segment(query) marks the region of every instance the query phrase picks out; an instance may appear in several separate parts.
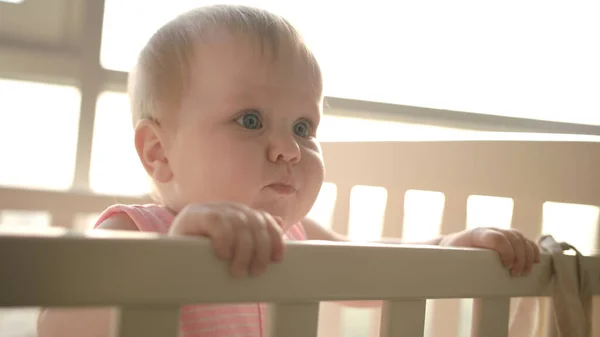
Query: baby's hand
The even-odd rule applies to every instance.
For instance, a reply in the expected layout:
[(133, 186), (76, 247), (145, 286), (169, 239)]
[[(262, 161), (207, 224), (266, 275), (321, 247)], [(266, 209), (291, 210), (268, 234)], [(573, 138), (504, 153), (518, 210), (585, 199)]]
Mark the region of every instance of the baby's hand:
[(211, 240), (214, 251), (218, 258), (229, 263), (232, 275), (236, 277), (244, 277), (248, 272), (254, 276), (263, 273), (271, 262), (277, 262), (282, 259), (284, 250), (283, 233), (281, 226), (281, 221), (264, 212), (257, 211), (243, 205), (228, 203), (217, 203), (213, 204), (192, 205), (185, 208), (180, 212), (174, 221), (168, 235), (178, 236), (182, 235), (207, 237)]
[(540, 252), (538, 246), (532, 241), (527, 239), (519, 232), (515, 230), (505, 230), (493, 228), (477, 228), (445, 236), (440, 242), (440, 246), (468, 247), (489, 249), (497, 251), (504, 266), (511, 270), (511, 274), (514, 276), (528, 275), (531, 270), (533, 265), (540, 262)]

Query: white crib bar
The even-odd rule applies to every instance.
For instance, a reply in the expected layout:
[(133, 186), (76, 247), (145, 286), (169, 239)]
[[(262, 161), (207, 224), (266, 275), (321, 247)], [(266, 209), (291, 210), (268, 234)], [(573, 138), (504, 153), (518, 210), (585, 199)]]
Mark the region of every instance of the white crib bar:
[(267, 319), (268, 322), (265, 337), (313, 337), (317, 336), (318, 329), (319, 307), (319, 302), (311, 302), (307, 303), (278, 303), (270, 305), (269, 312)]
[[(387, 191), (387, 196), (382, 233), (382, 238), (402, 238), (402, 234), (404, 225), (405, 207), (405, 195), (408, 188), (401, 186), (390, 186)], [(372, 309), (371, 322), (381, 322), (383, 318), (383, 308)], [(372, 324), (372, 329), (370, 337), (374, 337), (378, 335), (382, 336), (383, 330), (382, 332), (383, 325)], [(322, 337), (329, 337), (327, 336), (319, 336)]]
[(510, 298), (506, 297), (507, 298), (481, 298), (475, 299), (473, 304), (472, 329), (472, 337), (507, 337), (508, 333), (510, 309)]
[[(431, 336), (437, 337), (448, 336), (455, 336), (459, 329), (461, 314), (460, 299), (435, 299), (429, 302), (432, 306), (432, 318), (429, 327), (431, 331)], [(467, 206), (468, 194), (457, 191), (453, 193), (445, 195), (445, 199), (442, 220), (440, 226), (440, 234), (444, 235), (462, 231), (467, 227)]]
[(426, 300), (422, 299), (417, 300), (391, 301), (384, 302), (381, 316), (380, 337), (422, 337), (424, 334), (424, 328), (426, 304)]
[(177, 337), (179, 330), (179, 315), (180, 311), (178, 306), (149, 306), (147, 307), (127, 307), (121, 308), (117, 314), (113, 331), (113, 337)]
[[(335, 203), (333, 208), (332, 219), (332, 229), (336, 232), (345, 235), (348, 233), (350, 210), (351, 184), (342, 184), (344, 183), (336, 185), (337, 190)], [(318, 336), (323, 337), (341, 337), (341, 323), (342, 325), (341, 309), (339, 305), (335, 303), (324, 302), (320, 304), (319, 319), (320, 323), (318, 329), (319, 329)]]
[[(452, 298), (483, 298), (476, 301), (473, 331), (475, 337), (506, 337), (511, 297), (530, 296), (547, 296), (551, 294), (551, 257), (545, 255), (527, 278), (512, 278), (499, 261), (495, 252), (472, 249), (445, 249), (437, 247), (401, 247), (390, 245), (355, 245), (343, 243), (287, 242), (286, 259), (281, 263), (273, 266), (262, 277), (243, 280), (231, 279), (221, 262), (217, 261), (206, 239), (168, 238), (157, 235), (131, 232), (110, 232), (70, 233), (63, 229), (56, 228), (44, 232), (0, 229), (0, 265), (11, 277), (0, 277), (0, 307), (39, 306), (114, 306), (123, 308), (117, 330), (119, 337), (176, 336), (178, 325), (178, 306), (190, 303), (212, 303), (259, 302), (274, 303), (269, 332), (272, 337), (316, 337), (320, 301), (386, 300), (382, 322), (381, 337), (422, 336), (425, 311), (425, 299)], [(600, 257), (584, 257), (583, 262), (590, 274), (593, 295), (600, 295)], [(575, 264), (575, 257), (563, 256), (565, 262)], [(118, 258), (108, 258), (106, 254), (112, 254)]]

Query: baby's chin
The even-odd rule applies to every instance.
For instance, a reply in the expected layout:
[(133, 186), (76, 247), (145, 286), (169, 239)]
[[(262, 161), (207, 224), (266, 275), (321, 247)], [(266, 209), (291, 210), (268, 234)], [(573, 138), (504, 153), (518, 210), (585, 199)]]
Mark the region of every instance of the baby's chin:
[(253, 208), (261, 210), (278, 217), (284, 220), (284, 230), (285, 230), (301, 221), (306, 217), (314, 203), (314, 198), (312, 199), (300, 190), (293, 194), (282, 197), (273, 197), (273, 195), (269, 193), (264, 194), (264, 193), (259, 194), (255, 200)]
[(297, 208), (298, 203), (291, 202), (287, 205), (283, 205), (279, 203), (267, 204), (261, 204), (253, 208), (266, 212), (275, 217), (279, 217), (283, 220), (283, 224), (282, 229), (286, 230), (290, 227), (296, 224), (300, 221), (306, 216), (307, 212), (303, 212)]

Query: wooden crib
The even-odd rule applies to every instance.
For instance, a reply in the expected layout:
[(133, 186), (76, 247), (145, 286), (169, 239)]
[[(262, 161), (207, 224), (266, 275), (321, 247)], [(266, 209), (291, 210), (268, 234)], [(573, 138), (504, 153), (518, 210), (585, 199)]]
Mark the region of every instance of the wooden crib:
[[(383, 310), (369, 311), (375, 323), (367, 335), (394, 336), (457, 336), (460, 332), (477, 336), (508, 336), (512, 297), (547, 297), (552, 293), (550, 256), (543, 256), (542, 261), (527, 278), (511, 278), (493, 252), (473, 249), (445, 249), (434, 247), (399, 247), (366, 244), (288, 243), (286, 260), (257, 279), (230, 280), (223, 265), (214, 259), (206, 242), (202, 240), (168, 238), (147, 234), (68, 231), (76, 214), (98, 212), (113, 202), (142, 202), (142, 199), (105, 197), (80, 194), (2, 189), (0, 193), (0, 209), (49, 211), (57, 228), (31, 231), (6, 227), (0, 231), (0, 263), (3, 273), (0, 279), (0, 307), (47, 306), (117, 306), (121, 308), (117, 336), (177, 336), (178, 308), (183, 304), (206, 302), (271, 302), (268, 330), (270, 336), (303, 337), (342, 337), (341, 308), (332, 301), (371, 299), (385, 300)], [(511, 198), (513, 202), (510, 224), (532, 239), (539, 236), (547, 219), (543, 204), (548, 202), (600, 206), (600, 143), (579, 141), (441, 141), (437, 142), (387, 142), (325, 143), (326, 181), (335, 188), (335, 200), (330, 217), (323, 218), (338, 233), (348, 233), (356, 202), (352, 202), (354, 186), (385, 187), (382, 237), (401, 237), (404, 231), (407, 191), (418, 190), (441, 192), (444, 197), (439, 233), (444, 234), (466, 229), (471, 208), (467, 207), (470, 195)], [(594, 256), (600, 240), (597, 222), (596, 231), (584, 262), (591, 275), (593, 295), (600, 295), (600, 256)], [(474, 298), (468, 329), (461, 328), (464, 299)], [(600, 336), (597, 298), (595, 298), (594, 336)], [(564, 223), (575, 231), (576, 223)], [(573, 264), (575, 258), (564, 256)]]

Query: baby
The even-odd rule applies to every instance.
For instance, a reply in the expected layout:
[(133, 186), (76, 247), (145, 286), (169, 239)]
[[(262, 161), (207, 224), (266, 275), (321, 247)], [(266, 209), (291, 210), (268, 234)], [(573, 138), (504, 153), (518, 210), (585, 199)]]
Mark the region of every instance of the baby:
[[(324, 178), (324, 164), (316, 135), (323, 108), (322, 80), (319, 65), (297, 32), (285, 19), (263, 10), (240, 6), (219, 5), (200, 8), (185, 13), (166, 24), (155, 33), (141, 52), (135, 69), (130, 76), (129, 90), (135, 135), (135, 146), (140, 160), (153, 183), (156, 205), (116, 205), (106, 209), (95, 226), (101, 229), (157, 232), (175, 236), (201, 236), (211, 240), (216, 256), (227, 264), (233, 277), (257, 276), (264, 272), (270, 264), (284, 259), (284, 240), (320, 240), (343, 241), (347, 239), (305, 218), (316, 199)], [(263, 304), (228, 304), (224, 305), (191, 305), (182, 308), (180, 314), (180, 336), (262, 336), (265, 308)], [(480, 228), (437, 238), (421, 244), (488, 248), (497, 251), (503, 263), (515, 276), (526, 274), (539, 259), (538, 247), (515, 230)], [(70, 310), (49, 308), (42, 311), (38, 321), (39, 337), (61, 337), (110, 336), (111, 308)], [(379, 305), (370, 301), (364, 305)]]

